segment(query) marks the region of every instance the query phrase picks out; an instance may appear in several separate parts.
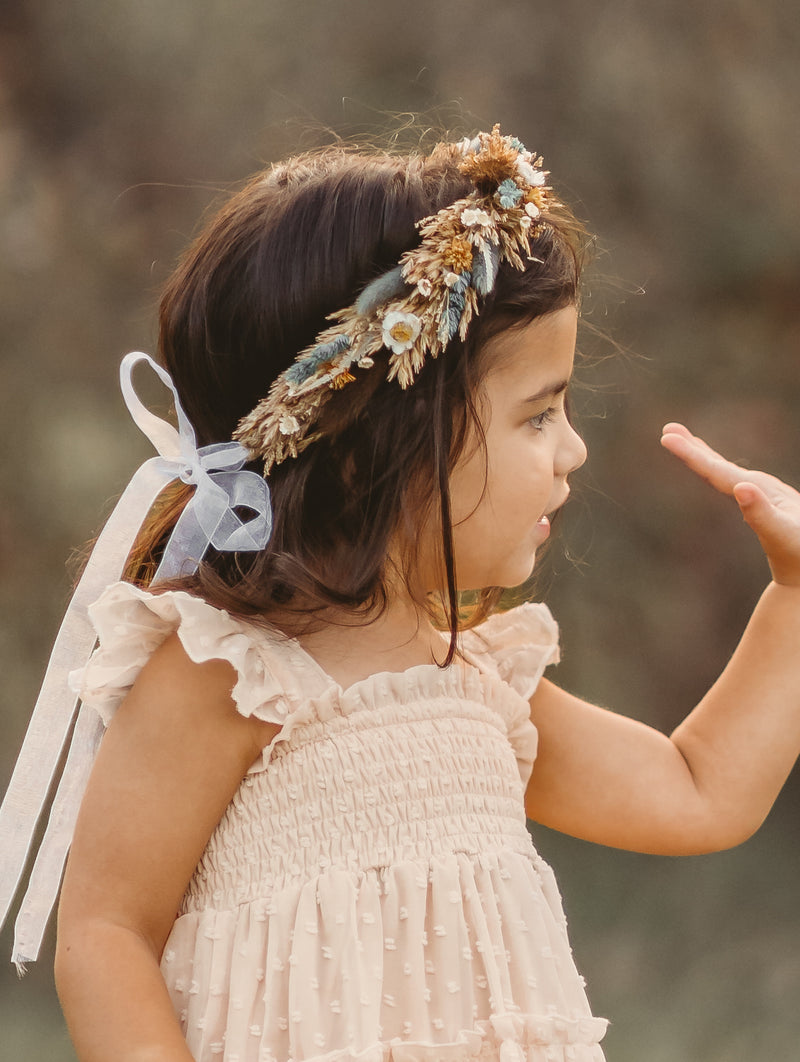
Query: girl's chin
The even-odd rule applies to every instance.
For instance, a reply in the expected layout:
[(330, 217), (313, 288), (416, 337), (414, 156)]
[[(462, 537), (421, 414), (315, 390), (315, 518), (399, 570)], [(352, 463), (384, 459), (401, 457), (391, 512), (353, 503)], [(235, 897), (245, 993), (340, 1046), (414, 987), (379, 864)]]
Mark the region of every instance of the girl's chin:
[(533, 573), (536, 557), (534, 548), (524, 559), (520, 559), (518, 564), (507, 564), (500, 568), (469, 578), (470, 585), (459, 585), (459, 592), (472, 592), (489, 587), (500, 587), (506, 589), (512, 589), (525, 583)]

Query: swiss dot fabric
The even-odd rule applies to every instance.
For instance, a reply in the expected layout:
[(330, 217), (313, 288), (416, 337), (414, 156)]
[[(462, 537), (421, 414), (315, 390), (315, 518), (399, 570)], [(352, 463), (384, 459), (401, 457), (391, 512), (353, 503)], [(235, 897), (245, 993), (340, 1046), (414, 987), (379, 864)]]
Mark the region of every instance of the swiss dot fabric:
[(550, 869), (536, 853), (525, 825), (524, 791), (537, 751), (528, 702), (546, 666), (558, 659), (556, 625), (545, 606), (529, 604), (491, 618), (462, 638), (469, 665), (420, 665), (402, 673), (378, 673), (342, 690), (292, 638), (236, 619), (183, 592), (151, 594), (121, 582), (110, 587), (91, 610), (100, 643), (88, 665), (72, 681), (107, 723), (154, 649), (175, 630), (192, 660), (227, 659), (238, 675), (232, 694), (239, 711), (282, 726), (250, 769), (212, 836), (188, 886), (162, 958), (162, 971), (187, 1041), (197, 1062), (601, 1062), (606, 1021), (592, 1016), (569, 946), (560, 898)]

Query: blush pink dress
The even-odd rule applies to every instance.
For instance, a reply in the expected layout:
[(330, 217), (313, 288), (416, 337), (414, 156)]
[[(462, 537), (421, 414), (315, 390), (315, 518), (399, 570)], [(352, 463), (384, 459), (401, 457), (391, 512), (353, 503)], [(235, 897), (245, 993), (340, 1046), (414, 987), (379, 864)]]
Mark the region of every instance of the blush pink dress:
[(211, 837), (188, 886), (160, 963), (184, 1035), (197, 1062), (415, 1062), (601, 1062), (605, 1020), (592, 1016), (569, 946), (561, 901), (551, 871), (533, 848), (522, 802), (538, 746), (527, 703), (546, 666), (557, 660), (557, 628), (545, 605), (525, 604), (462, 635), (468, 665), (420, 665), (402, 673), (379, 673), (342, 690), (292, 638), (243, 622), (183, 592), (149, 593), (120, 582), (110, 587), (91, 610), (100, 643), (87, 667), (72, 680), (107, 723), (148, 657), (175, 630), (192, 660), (224, 659), (238, 675), (232, 695), (239, 711), (283, 726), (250, 769)]

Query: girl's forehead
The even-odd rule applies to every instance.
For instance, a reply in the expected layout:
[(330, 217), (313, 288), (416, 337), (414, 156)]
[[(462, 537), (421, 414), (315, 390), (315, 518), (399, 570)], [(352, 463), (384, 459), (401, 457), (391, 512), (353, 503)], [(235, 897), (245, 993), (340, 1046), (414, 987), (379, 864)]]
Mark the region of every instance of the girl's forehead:
[(508, 382), (529, 380), (533, 382), (540, 377), (547, 383), (556, 374), (562, 379), (571, 374), (575, 348), (578, 315), (574, 306), (568, 306), (536, 319), (528, 324), (507, 329), (491, 339), (486, 346), (490, 364), (486, 379), (487, 384), (493, 378), (498, 382), (504, 381)]

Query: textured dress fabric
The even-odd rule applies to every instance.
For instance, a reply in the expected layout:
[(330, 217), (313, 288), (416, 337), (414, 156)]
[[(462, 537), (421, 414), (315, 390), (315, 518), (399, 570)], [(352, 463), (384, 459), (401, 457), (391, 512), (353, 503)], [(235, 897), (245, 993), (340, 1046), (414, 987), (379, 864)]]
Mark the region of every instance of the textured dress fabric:
[(605, 1020), (592, 1016), (569, 946), (561, 901), (552, 873), (533, 848), (524, 813), (524, 791), (536, 757), (537, 740), (528, 702), (546, 666), (558, 659), (557, 627), (545, 605), (526, 604), (494, 617), (461, 637), (466, 661), (378, 673), (343, 690), (296, 641), (277, 631), (243, 622), (184, 592), (149, 593), (120, 582), (110, 587), (91, 610), (100, 645), (73, 682), (106, 723), (159, 643), (175, 631), (192, 660), (226, 659), (238, 676), (231, 695), (240, 713), (281, 725), (280, 731), (251, 767), (212, 835), (188, 886), (160, 964), (188, 1045), (197, 1062), (388, 1062), (601, 1062)]

